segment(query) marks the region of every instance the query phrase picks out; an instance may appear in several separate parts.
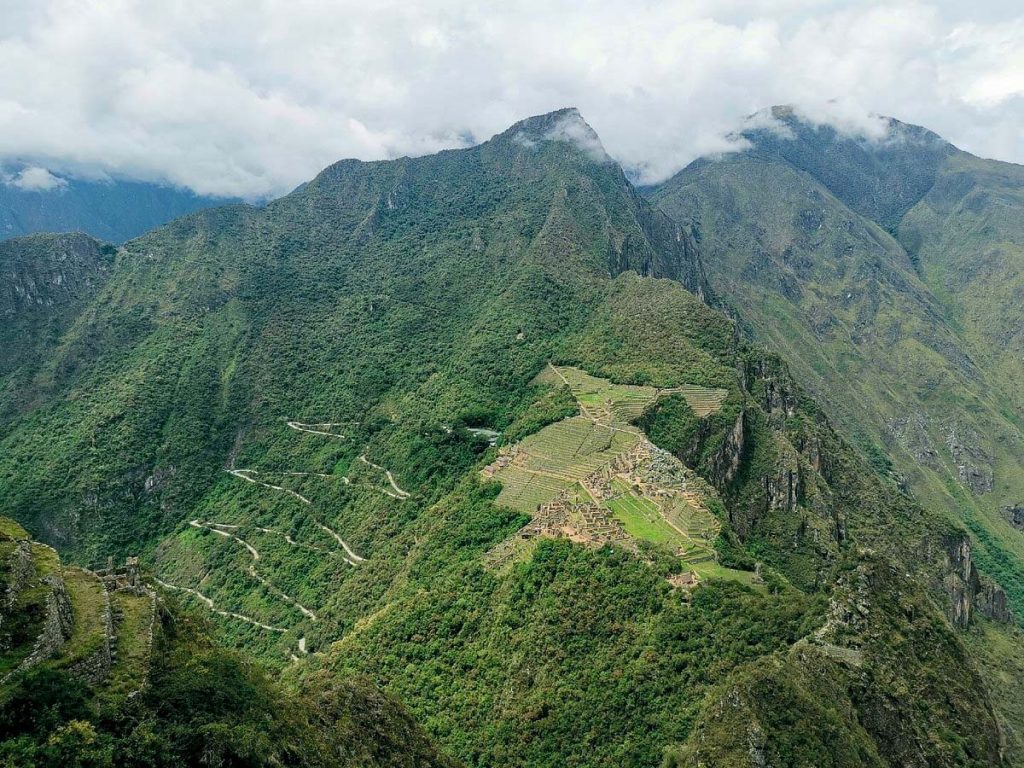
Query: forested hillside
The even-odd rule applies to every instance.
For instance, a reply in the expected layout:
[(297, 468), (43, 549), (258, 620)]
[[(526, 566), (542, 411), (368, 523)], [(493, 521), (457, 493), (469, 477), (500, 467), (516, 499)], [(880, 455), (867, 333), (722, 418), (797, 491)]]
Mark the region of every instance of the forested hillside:
[[(1022, 244), (1012, 211), (1024, 210), (1017, 194), (1024, 172), (1017, 166), (983, 160), (962, 152), (925, 129), (889, 120), (888, 135), (880, 139), (857, 138), (802, 120), (785, 108), (773, 109), (774, 126), (745, 132), (751, 149), (719, 158), (699, 160), (650, 194), (664, 211), (687, 221), (698, 238), (712, 286), (750, 337), (782, 351), (803, 383), (817, 395), (877, 469), (904, 485), (922, 503), (970, 527), (978, 565), (1005, 589), (1017, 619), (1024, 616), (1024, 535), (1014, 514), (1024, 496), (1024, 433), (1020, 407), (1021, 355), (1012, 353), (1019, 324), (1019, 302), (1013, 298), (1022, 288), (1014, 267)], [(996, 606), (996, 617), (1006, 619), (1006, 611)]]
[(0, 505), (38, 536), (87, 565), (114, 555), (140, 555), (156, 586), (209, 616), (218, 638), (278, 670), (288, 691), (362, 674), (401, 701), (442, 749), (469, 766), (751, 765), (999, 765), (1007, 744), (1012, 704), (994, 710), (985, 680), (988, 643), (965, 644), (965, 628), (998, 611), (1003, 593), (973, 568), (971, 539), (961, 522), (912, 500), (850, 448), (778, 355), (745, 345), (731, 319), (707, 305), (706, 265), (685, 228), (641, 198), (575, 109), (525, 120), (480, 146), (416, 159), (337, 163), (298, 191), (261, 209), (235, 205), (190, 215), (117, 249), (109, 276), (32, 376), (4, 376), (4, 397), (27, 404), (0, 437)]
[(364, 678), (324, 680), (312, 675), (307, 686), (289, 691), (269, 679), (259, 666), (210, 642), (204, 617), (191, 615), (155, 592), (135, 564), (95, 572), (63, 565), (54, 550), (30, 539), (15, 522), (0, 517), (0, 707), (0, 764), (14, 768), (65, 766), (297, 765), (303, 766), (450, 766), (396, 703), (379, 693)]

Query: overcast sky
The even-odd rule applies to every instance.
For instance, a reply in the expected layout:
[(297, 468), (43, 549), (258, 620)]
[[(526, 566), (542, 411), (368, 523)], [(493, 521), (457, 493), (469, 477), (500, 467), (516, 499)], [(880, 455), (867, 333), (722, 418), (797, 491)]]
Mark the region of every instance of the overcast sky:
[[(994, 0), (871, 3), (830, 0), (678, 0), (674, 2), (423, 0), (165, 0), (0, 0), (0, 161), (19, 160), (61, 174), (109, 175), (169, 181), (205, 193), (255, 197), (282, 193), (344, 156), (373, 159), (424, 153), (481, 141), (523, 117), (575, 105), (600, 135), (609, 153), (642, 181), (660, 180), (701, 154), (721, 150), (742, 117), (770, 104), (792, 103), (814, 112), (833, 99), (832, 113), (850, 125), (871, 111), (924, 125), (977, 155), (1024, 162), (1024, 13), (1019, 3)], [(37, 169), (25, 184), (60, 186)]]

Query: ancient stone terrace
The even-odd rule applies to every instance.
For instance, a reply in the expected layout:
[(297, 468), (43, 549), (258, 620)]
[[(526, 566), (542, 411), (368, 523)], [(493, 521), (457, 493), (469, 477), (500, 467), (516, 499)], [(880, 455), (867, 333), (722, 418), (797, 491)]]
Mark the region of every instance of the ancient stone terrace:
[[(666, 390), (630, 385), (616, 385), (573, 368), (550, 365), (536, 381), (570, 388), (579, 403), (580, 414), (549, 425), (514, 445), (503, 448), (495, 460), (481, 471), (482, 477), (503, 483), (496, 502), (530, 514), (532, 519), (510, 539), (491, 550), (489, 562), (498, 567), (529, 551), (531, 542), (544, 537), (563, 537), (587, 545), (613, 544), (637, 551), (641, 539), (670, 547), (684, 561), (697, 569), (689, 577), (672, 582), (697, 583), (699, 566), (717, 559), (712, 544), (721, 526), (706, 502), (715, 495), (712, 488), (671, 454), (654, 446), (639, 429), (629, 423), (666, 393), (701, 393), (704, 414), (719, 406), (725, 392), (680, 387)], [(716, 576), (728, 570), (717, 568)]]

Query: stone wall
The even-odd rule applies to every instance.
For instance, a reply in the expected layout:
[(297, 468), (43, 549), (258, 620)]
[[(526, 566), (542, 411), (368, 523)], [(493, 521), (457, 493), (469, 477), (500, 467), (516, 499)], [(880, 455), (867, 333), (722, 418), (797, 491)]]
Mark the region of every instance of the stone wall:
[(8, 563), (7, 582), (2, 607), (7, 608), (13, 606), (21, 592), (31, 583), (35, 576), (35, 568), (31, 542), (27, 540), (19, 540), (10, 556)]
[(41, 662), (54, 656), (72, 635), (74, 624), (74, 617), (70, 599), (63, 581), (59, 575), (44, 576), (42, 581), (51, 587), (46, 604), (46, 614), (42, 629), (30, 655), (15, 669), (0, 681), (1, 684), (14, 675), (28, 670)]
[(103, 641), (96, 650), (71, 664), (68, 668), (69, 673), (87, 683), (94, 685), (99, 683), (106, 678), (110, 671), (115, 655), (114, 647), (116, 642), (110, 596), (108, 591), (103, 589), (104, 603), (102, 620), (103, 626)]

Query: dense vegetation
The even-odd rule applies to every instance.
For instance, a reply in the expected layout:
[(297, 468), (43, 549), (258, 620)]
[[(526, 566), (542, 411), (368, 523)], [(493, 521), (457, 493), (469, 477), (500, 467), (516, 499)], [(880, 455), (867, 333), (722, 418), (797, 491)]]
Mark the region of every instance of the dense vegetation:
[[(91, 600), (94, 585), (103, 594), (99, 579), (87, 572), (62, 568), (44, 547), (26, 540), (24, 530), (0, 517), (0, 586), (4, 597), (0, 618), (0, 765), (10, 768), (148, 766), (449, 766), (399, 706), (363, 679), (335, 677), (328, 682), (311, 678), (311, 686), (288, 690), (269, 679), (262, 667), (210, 642), (205, 619), (182, 610), (142, 588), (111, 589), (105, 600), (116, 608), (111, 631), (116, 654), (100, 674), (89, 661), (105, 657), (103, 629), (94, 626), (105, 602)], [(32, 664), (25, 652), (39, 648), (34, 636), (21, 631), (26, 624), (65, 620), (66, 639)], [(20, 544), (22, 552), (34, 550), (35, 575), (19, 579), (12, 553)], [(65, 606), (54, 598), (43, 608), (36, 593), (54, 589), (68, 598)], [(130, 607), (137, 602), (142, 609), (135, 614)]]
[[(970, 528), (978, 569), (999, 582), (1018, 621), (1024, 620), (1024, 532), (1013, 526), (1011, 513), (1024, 499), (1024, 422), (1021, 418), (1020, 290), (1019, 259), (1024, 240), (1020, 227), (1024, 173), (1019, 166), (983, 160), (962, 152), (926, 130), (891, 121), (889, 138), (876, 142), (840, 134), (830, 127), (809, 125), (777, 107), (775, 130), (748, 131), (751, 150), (717, 160), (699, 160), (650, 193), (668, 214), (686, 218), (698, 236), (712, 286), (750, 337), (784, 352), (796, 375), (820, 400), (875, 468), (908, 488), (921, 503)], [(1008, 655), (1001, 674), (988, 665), (993, 686), (1021, 677)], [(1000, 648), (1013, 645), (996, 623), (985, 634)], [(1024, 728), (1018, 709), (1008, 708), (1016, 730)]]
[[(382, 163), (340, 162), (288, 197), (261, 209), (237, 206), (205, 211), (155, 231), (119, 249), (109, 279), (47, 359), (48, 388), (13, 374), (3, 380), (10, 401), (35, 402), (0, 438), (0, 504), (33, 531), (88, 564), (111, 554), (139, 554), (170, 591), (211, 614), (217, 637), (278, 670), (290, 697), (360, 674), (397, 696), (444, 750), (469, 765), (655, 765), (662, 759), (707, 760), (698, 744), (708, 704), (740, 674), (786, 688), (813, 674), (830, 695), (813, 704), (847, 743), (894, 766), (916, 749), (936, 766), (988, 760), (999, 737), (985, 689), (944, 615), (970, 586), (950, 562), (949, 542), (967, 541), (962, 527), (917, 506), (848, 447), (776, 357), (743, 347), (731, 321), (702, 302), (706, 278), (690, 237), (638, 195), (574, 110), (523, 121), (479, 148)], [(494, 503), (500, 489), (478, 474), (498, 450), (472, 428), (487, 428), (514, 442), (576, 411), (568, 390), (532, 383), (550, 360), (620, 383), (668, 387), (691, 385), (726, 390), (721, 409), (702, 419), (679, 397), (660, 401), (637, 422), (654, 441), (690, 465), (717, 494), (719, 564), (747, 572), (752, 585), (710, 577), (693, 590), (670, 585), (680, 560), (655, 543), (633, 552), (548, 539), (505, 573), (488, 568), (485, 553), (522, 526), (526, 516)], [(793, 747), (794, 729), (763, 695), (750, 704), (763, 720), (766, 750), (822, 765), (830, 738)], [(843, 614), (844, 573), (884, 572), (884, 583), (858, 592), (855, 609), (877, 617), (879, 631), (852, 623)]]

